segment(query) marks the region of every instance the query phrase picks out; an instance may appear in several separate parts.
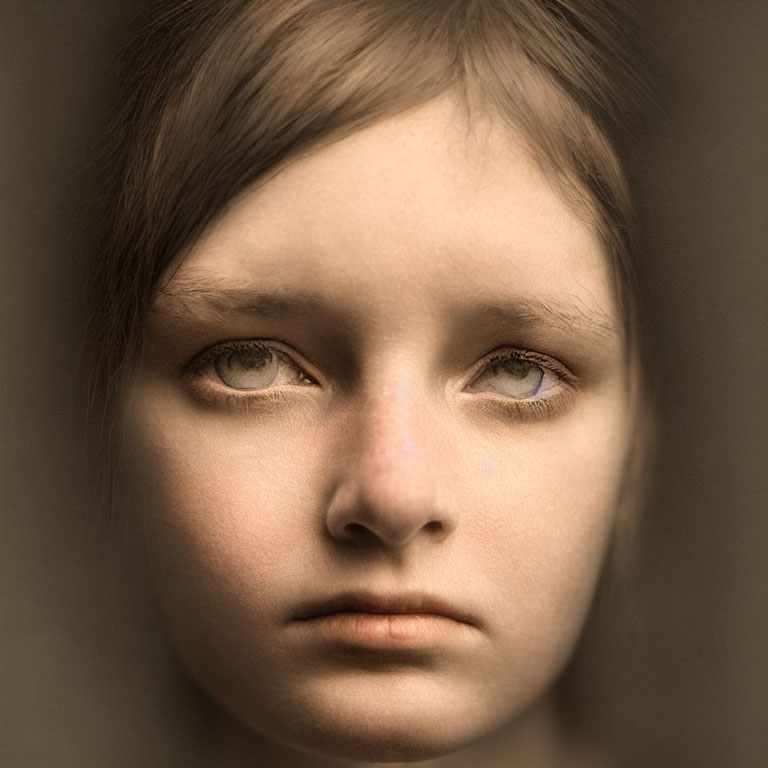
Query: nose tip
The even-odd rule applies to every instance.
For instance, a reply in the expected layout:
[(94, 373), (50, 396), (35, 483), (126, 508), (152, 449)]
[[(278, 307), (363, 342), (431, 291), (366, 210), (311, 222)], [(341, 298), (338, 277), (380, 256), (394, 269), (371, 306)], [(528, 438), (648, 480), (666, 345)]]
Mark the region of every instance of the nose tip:
[(451, 528), (446, 514), (437, 509), (435, 503), (424, 497), (408, 500), (398, 493), (403, 489), (393, 488), (389, 494), (372, 494), (370, 490), (357, 485), (338, 490), (327, 514), (327, 528), (333, 539), (354, 543), (370, 543), (377, 542), (389, 548), (402, 548), (420, 535), (436, 540), (443, 538)]
[(442, 539), (453, 529), (455, 522), (445, 502), (445, 483), (442, 477), (440, 442), (432, 431), (436, 419), (428, 417), (422, 404), (397, 389), (374, 404), (369, 400), (367, 410), (356, 413), (355, 428), (346, 430), (341, 462), (341, 479), (328, 507), (326, 526), (333, 539), (348, 542), (376, 542), (390, 548), (401, 548), (419, 537), (435, 541)]

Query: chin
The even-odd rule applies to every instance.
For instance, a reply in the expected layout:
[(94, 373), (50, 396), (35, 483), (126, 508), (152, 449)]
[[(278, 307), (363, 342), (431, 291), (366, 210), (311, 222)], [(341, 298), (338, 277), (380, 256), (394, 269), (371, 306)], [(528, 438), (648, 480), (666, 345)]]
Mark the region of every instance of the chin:
[(434, 690), (435, 686), (413, 684), (407, 675), (398, 680), (384, 681), (374, 687), (356, 686), (348, 679), (344, 685), (333, 685), (323, 690), (301, 691), (279, 703), (266, 718), (263, 710), (243, 720), (250, 730), (288, 748), (328, 758), (375, 763), (423, 761), (456, 752), (469, 746), (500, 726), (490, 714), (498, 715), (498, 709), (483, 704), (476, 695), (450, 696), (447, 691)]
[(292, 748), (322, 757), (344, 760), (375, 763), (418, 762), (443, 756), (457, 751), (462, 745), (437, 742), (432, 738), (424, 740), (411, 733), (393, 732), (360, 733), (356, 732), (347, 732), (341, 733), (325, 730), (309, 741), (305, 736), (300, 743), (288, 743)]
[(480, 736), (459, 738), (457, 733), (444, 733), (442, 728), (423, 722), (394, 722), (390, 719), (376, 721), (376, 713), (370, 713), (365, 722), (298, 722), (299, 727), (283, 733), (271, 734), (272, 738), (290, 748), (323, 757), (345, 760), (377, 763), (398, 762), (417, 762), (439, 757), (455, 752), (467, 746)]

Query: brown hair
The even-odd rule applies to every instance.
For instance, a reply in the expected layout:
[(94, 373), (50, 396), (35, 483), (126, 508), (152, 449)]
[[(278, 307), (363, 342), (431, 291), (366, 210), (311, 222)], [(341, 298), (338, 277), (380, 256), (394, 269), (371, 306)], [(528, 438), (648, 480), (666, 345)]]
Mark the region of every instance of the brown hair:
[(629, 60), (624, 8), (590, 0), (186, 0), (154, 4), (147, 23), (127, 51), (118, 110), (102, 163), (110, 172), (103, 198), (106, 203), (89, 295), (89, 421), (98, 434), (95, 443), (107, 476), (115, 464), (114, 449), (119, 443), (117, 411), (132, 362), (140, 355), (145, 324), (158, 282), (168, 267), (240, 193), (310, 147), (333, 141), (366, 125), (452, 91), (462, 97), (467, 109), (491, 111), (522, 133), (571, 206), (599, 230), (615, 274), (616, 295), (623, 313), (630, 363), (639, 360), (636, 300), (632, 266), (634, 251), (632, 208), (615, 147), (634, 115), (632, 94), (640, 92)]

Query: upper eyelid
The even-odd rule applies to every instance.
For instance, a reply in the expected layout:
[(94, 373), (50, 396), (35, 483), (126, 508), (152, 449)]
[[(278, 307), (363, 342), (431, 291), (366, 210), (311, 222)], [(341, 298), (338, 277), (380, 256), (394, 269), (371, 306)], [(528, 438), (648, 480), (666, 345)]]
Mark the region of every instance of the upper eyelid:
[(469, 378), (468, 385), (474, 381), (495, 362), (507, 359), (516, 359), (526, 361), (539, 366), (554, 375), (562, 382), (569, 385), (575, 385), (577, 377), (569, 368), (559, 361), (547, 355), (517, 347), (508, 346), (504, 347), (498, 347), (483, 357), (473, 368), (473, 372)]
[(288, 347), (290, 351), (284, 350), (285, 345), (280, 342), (257, 339), (243, 339), (220, 342), (210, 346), (198, 353), (184, 367), (193, 372), (199, 372), (209, 365), (215, 358), (229, 350), (234, 351), (263, 347), (271, 350), (283, 359), (288, 361), (293, 365), (309, 375), (314, 375), (304, 370), (305, 364), (293, 358), (299, 354)]

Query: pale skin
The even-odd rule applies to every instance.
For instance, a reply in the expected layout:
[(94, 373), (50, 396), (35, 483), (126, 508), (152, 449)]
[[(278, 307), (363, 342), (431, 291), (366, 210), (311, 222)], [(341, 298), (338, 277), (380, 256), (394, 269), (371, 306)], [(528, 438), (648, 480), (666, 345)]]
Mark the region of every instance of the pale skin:
[[(169, 272), (154, 300), (146, 347), (125, 408), (137, 501), (175, 641), (194, 678), (243, 726), (236, 740), (243, 766), (268, 752), (273, 766), (328, 766), (421, 760), (433, 768), (464, 765), (545, 768), (571, 764), (552, 714), (551, 691), (580, 633), (612, 533), (632, 423), (625, 350), (608, 261), (593, 226), (574, 215), (512, 129), (491, 118), (468, 122), (455, 100), (446, 97), (305, 153), (259, 187), (237, 198)], [(318, 603), (349, 594), (377, 603), (319, 616)]]

